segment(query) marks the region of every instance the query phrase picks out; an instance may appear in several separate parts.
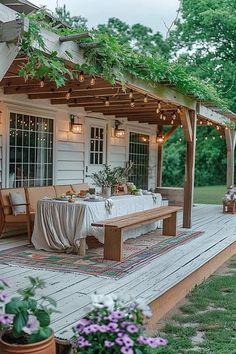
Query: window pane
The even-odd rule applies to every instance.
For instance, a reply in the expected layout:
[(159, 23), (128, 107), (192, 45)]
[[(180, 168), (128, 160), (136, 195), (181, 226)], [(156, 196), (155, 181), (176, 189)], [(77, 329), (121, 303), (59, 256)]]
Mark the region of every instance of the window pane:
[(103, 162), (103, 156), (102, 156), (104, 145), (104, 130), (103, 128), (95, 127), (91, 127), (91, 131), (90, 136), (91, 136), (90, 145), (90, 164), (102, 164)]
[(129, 153), (129, 160), (133, 162), (133, 170), (132, 175), (130, 179), (138, 188), (147, 189), (148, 187), (148, 178), (149, 156), (149, 138), (148, 136), (131, 132), (130, 134)]
[(9, 158), (10, 162), (9, 171), (9, 183), (10, 187), (15, 187), (48, 185), (52, 185), (53, 169), (53, 120), (39, 117), (10, 113), (10, 139)]

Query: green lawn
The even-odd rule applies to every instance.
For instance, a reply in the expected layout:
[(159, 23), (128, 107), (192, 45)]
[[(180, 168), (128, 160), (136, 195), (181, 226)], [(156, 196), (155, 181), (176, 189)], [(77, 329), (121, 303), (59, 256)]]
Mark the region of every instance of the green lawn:
[(188, 297), (187, 303), (180, 308), (181, 312), (172, 317), (166, 324), (159, 334), (163, 337), (168, 339), (169, 345), (157, 352), (161, 354), (214, 354), (229, 354), (236, 353), (236, 261), (236, 257), (233, 257), (228, 266), (222, 275), (214, 275), (199, 286), (195, 287), (191, 294)]
[(226, 191), (226, 186), (208, 186), (204, 187), (196, 187), (194, 191), (194, 203), (205, 204), (222, 204), (222, 200), (224, 195)]

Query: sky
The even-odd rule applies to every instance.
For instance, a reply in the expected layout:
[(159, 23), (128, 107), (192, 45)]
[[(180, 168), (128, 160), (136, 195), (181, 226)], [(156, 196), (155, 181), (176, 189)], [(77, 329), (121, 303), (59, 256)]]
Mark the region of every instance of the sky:
[(80, 15), (88, 19), (88, 25), (92, 27), (105, 22), (111, 17), (116, 17), (124, 21), (129, 24), (141, 23), (142, 24), (152, 28), (155, 31), (160, 31), (164, 36), (167, 30), (166, 26), (168, 27), (176, 17), (176, 13), (179, 4), (179, 0), (51, 0), (47, 1), (43, 0), (29, 0), (33, 3), (39, 6), (42, 5), (46, 5), (50, 10), (54, 10), (57, 3), (61, 7), (64, 3), (72, 15)]

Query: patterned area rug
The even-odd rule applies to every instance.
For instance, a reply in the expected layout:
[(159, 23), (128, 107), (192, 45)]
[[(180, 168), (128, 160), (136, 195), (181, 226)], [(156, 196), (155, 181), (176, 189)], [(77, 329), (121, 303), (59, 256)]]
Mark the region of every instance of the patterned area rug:
[(19, 246), (6, 250), (0, 252), (0, 263), (11, 265), (15, 265), (37, 269), (42, 269), (67, 272), (82, 273), (95, 276), (99, 276), (109, 278), (120, 278), (134, 271), (167, 252), (175, 248), (200, 236), (204, 232), (180, 232), (177, 237), (171, 237), (161, 236), (159, 230), (136, 238), (127, 240), (124, 244), (124, 260), (120, 262), (105, 260), (103, 258), (103, 246), (97, 242), (90, 243), (89, 248), (85, 257), (81, 257), (75, 254), (57, 253), (53, 253), (42, 251), (37, 251), (30, 245)]

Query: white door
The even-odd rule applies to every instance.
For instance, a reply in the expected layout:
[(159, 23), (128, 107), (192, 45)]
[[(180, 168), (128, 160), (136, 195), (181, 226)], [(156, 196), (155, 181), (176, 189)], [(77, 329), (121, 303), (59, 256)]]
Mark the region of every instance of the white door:
[(91, 178), (91, 174), (97, 172), (103, 168), (103, 165), (107, 163), (107, 123), (103, 121), (98, 121), (100, 120), (86, 118), (87, 127), (86, 142), (85, 147), (86, 145), (85, 156), (85, 182), (92, 186), (93, 186), (93, 182)]

